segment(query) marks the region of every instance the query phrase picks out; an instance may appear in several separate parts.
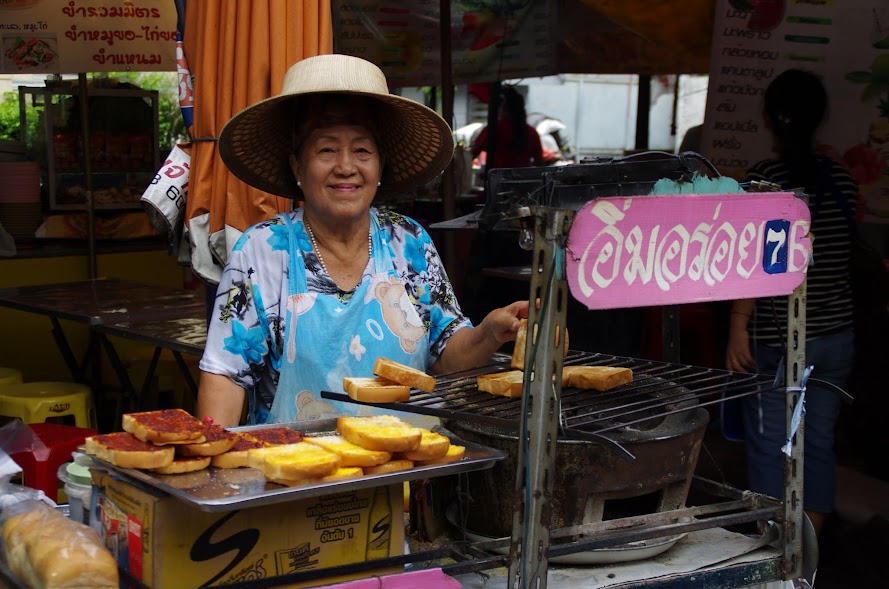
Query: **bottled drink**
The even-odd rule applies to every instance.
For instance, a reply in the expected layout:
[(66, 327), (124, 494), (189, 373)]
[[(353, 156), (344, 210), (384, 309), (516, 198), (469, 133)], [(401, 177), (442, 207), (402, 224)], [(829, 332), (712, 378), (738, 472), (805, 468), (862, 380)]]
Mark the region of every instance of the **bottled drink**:
[(384, 485), (376, 488), (374, 494), (369, 514), (367, 543), (366, 550), (366, 559), (369, 560), (389, 557), (392, 520), (392, 514), (389, 496), (389, 486)]

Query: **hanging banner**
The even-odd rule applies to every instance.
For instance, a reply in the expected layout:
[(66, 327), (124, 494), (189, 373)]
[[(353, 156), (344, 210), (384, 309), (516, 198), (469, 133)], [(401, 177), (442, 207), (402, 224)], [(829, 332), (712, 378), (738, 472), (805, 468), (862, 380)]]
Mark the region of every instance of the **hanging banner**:
[(2, 49), (0, 56), (0, 73), (23, 74), (40, 74), (114, 71), (176, 71), (176, 28), (177, 16), (175, 3), (152, 0), (0, 0), (0, 42)]
[(708, 95), (700, 152), (711, 160), (723, 174), (741, 179), (757, 161), (774, 157), (772, 139), (762, 117), (763, 95), (770, 82), (783, 71), (791, 68), (809, 70), (821, 76), (829, 95), (829, 115), (819, 133), (819, 151), (845, 165), (859, 184), (860, 190), (858, 213), (862, 221), (889, 223), (889, 4), (884, 0), (859, 0), (853, 3), (834, 0), (716, 0)]

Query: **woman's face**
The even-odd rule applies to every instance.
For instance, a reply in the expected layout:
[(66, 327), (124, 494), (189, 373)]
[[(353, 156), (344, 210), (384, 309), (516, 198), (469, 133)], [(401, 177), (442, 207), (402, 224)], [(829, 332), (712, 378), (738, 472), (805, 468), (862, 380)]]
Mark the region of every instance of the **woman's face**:
[(336, 125), (312, 131), (301, 144), (298, 154), (290, 156), (291, 168), (304, 194), (307, 207), (318, 215), (326, 215), (345, 220), (358, 218), (367, 213), (374, 198), (382, 174), (383, 162), (376, 143), (369, 129), (361, 125)]

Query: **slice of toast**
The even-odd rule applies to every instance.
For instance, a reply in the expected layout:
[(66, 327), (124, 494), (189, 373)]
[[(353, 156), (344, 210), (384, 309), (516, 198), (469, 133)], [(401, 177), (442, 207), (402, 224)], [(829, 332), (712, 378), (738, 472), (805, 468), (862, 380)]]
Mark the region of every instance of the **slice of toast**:
[(268, 479), (298, 479), (323, 477), (334, 473), (340, 465), (340, 459), (338, 455), (315, 445), (299, 442), (300, 443), (268, 447), (248, 451), (248, 460), (249, 466), (259, 469)]
[(362, 469), (358, 467), (343, 467), (338, 469), (332, 474), (327, 476), (321, 477), (297, 479), (269, 479), (271, 482), (286, 486), (301, 486), (305, 485), (325, 483), (362, 477), (364, 473)]
[(144, 412), (124, 414), (122, 418), (123, 430), (132, 434), (142, 441), (160, 445), (169, 444), (186, 444), (201, 443), (207, 441), (204, 435), (205, 424), (182, 409), (167, 409)]
[(416, 466), (423, 466), (456, 462), (462, 460), (465, 454), (465, 447), (463, 446), (452, 444), (445, 455), (439, 458), (421, 461), (416, 462)]
[[(524, 370), (525, 362), (526, 349), (528, 338), (527, 319), (521, 319), (520, 327), (517, 332), (511, 360), (511, 367), (520, 370)], [(567, 357), (569, 349), (569, 340), (568, 331), (566, 327), (565, 334), (563, 357)]]
[(480, 375), (476, 378), (479, 391), (507, 397), (522, 397), (523, 387), (524, 372), (520, 370), (514, 370), (512, 371), (500, 372)]
[(623, 367), (593, 366), (565, 366), (562, 373), (563, 385), (583, 389), (594, 389), (600, 391), (606, 391), (633, 381), (633, 374), (631, 369)]
[(421, 390), (427, 392), (433, 392), (436, 384), (436, 379), (422, 371), (412, 367), (404, 365), (386, 358), (377, 358), (374, 364), (373, 373), (378, 376), (412, 388)]
[(415, 463), (413, 461), (406, 459), (394, 459), (380, 465), (369, 467), (364, 469), (364, 474), (370, 475), (373, 474), (384, 474), (413, 468)]
[(422, 428), (421, 442), (417, 449), (399, 454), (396, 458), (402, 458), (414, 461), (430, 460), (443, 457), (447, 452), (451, 444), (448, 438), (440, 434)]
[(366, 449), (393, 453), (410, 451), (415, 449), (419, 446), (422, 436), (421, 430), (393, 416), (384, 415), (380, 416), (360, 417), (342, 416), (337, 419), (337, 430), (339, 434), (352, 443)]
[(162, 447), (140, 440), (128, 432), (115, 432), (115, 433), (86, 437), (85, 446), (85, 452), (120, 468), (148, 469), (167, 466), (173, 462), (175, 453), (173, 447)]
[(256, 429), (252, 429), (247, 432), (251, 437), (260, 441), (267, 446), (289, 444), (297, 443), (303, 440), (302, 433), (285, 426), (275, 426), (273, 427), (265, 427)]
[(205, 428), (204, 431), (205, 441), (200, 443), (190, 444), (180, 444), (175, 447), (177, 455), (186, 456), (213, 456), (221, 454), (230, 450), (238, 440), (237, 434), (231, 432), (220, 426), (212, 424), (204, 424)]
[(152, 469), (154, 472), (169, 475), (186, 473), (190, 473), (204, 469), (211, 464), (211, 456), (198, 456), (196, 457), (177, 457), (168, 465)]
[(340, 456), (340, 467), (365, 467), (374, 466), (388, 461), (393, 457), (390, 452), (370, 450), (361, 447), (337, 435), (328, 435), (324, 436), (307, 436), (304, 441), (321, 447)]
[(237, 432), (237, 439), (231, 449), (221, 454), (216, 455), (212, 457), (211, 462), (212, 466), (228, 469), (246, 467), (248, 466), (248, 450), (265, 447), (267, 444), (245, 432)]
[(382, 377), (344, 377), (344, 389), (350, 398), (359, 401), (378, 403), (387, 403), (408, 401), (410, 397), (410, 387)]

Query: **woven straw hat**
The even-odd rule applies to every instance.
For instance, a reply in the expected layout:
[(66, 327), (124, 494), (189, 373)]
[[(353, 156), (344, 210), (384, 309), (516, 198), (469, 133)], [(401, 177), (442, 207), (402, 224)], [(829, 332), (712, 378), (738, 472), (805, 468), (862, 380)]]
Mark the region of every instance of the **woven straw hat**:
[(297, 101), (299, 97), (329, 93), (371, 97), (375, 101), (378, 118), (374, 125), (379, 131), (380, 148), (387, 158), (383, 183), (377, 194), (381, 196), (405, 193), (430, 181), (446, 167), (453, 154), (454, 142), (451, 129), (442, 117), (428, 107), (406, 98), (390, 94), (383, 72), (373, 63), (352, 56), (331, 54), (308, 58), (293, 65), (285, 75), (281, 94), (258, 102), (235, 115), (224, 127), (219, 137), (219, 151), (224, 163), (241, 180), (263, 191), (290, 198), (300, 194), (289, 164), (289, 155), (293, 152), (292, 133), (296, 122), (313, 115), (299, 111)]

